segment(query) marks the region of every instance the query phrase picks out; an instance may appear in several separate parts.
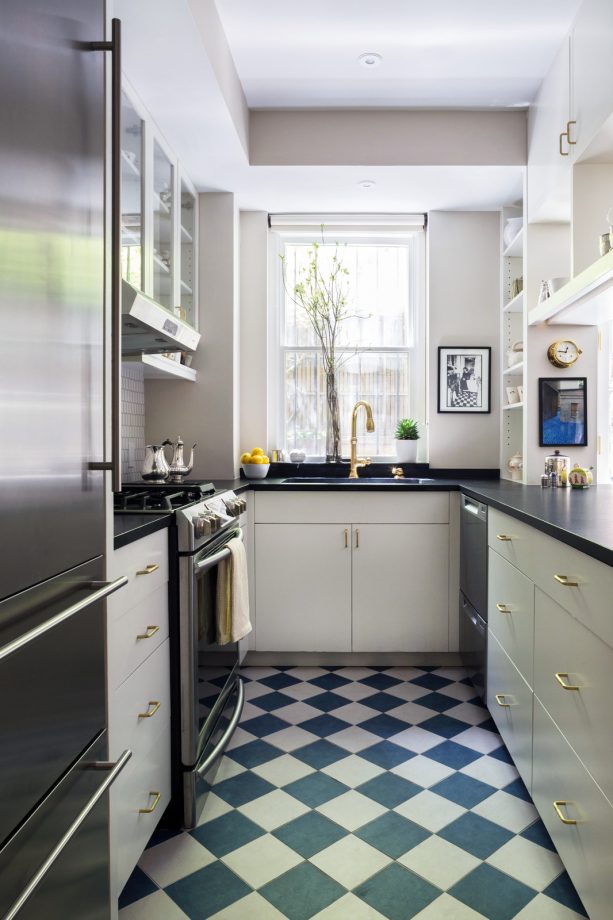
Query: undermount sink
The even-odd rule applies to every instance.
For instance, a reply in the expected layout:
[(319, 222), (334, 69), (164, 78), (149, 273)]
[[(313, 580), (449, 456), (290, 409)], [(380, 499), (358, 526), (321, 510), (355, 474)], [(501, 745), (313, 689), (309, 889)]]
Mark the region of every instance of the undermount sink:
[(376, 484), (397, 485), (407, 484), (416, 485), (435, 482), (433, 478), (417, 478), (409, 477), (398, 479), (391, 477), (364, 477), (356, 479), (350, 479), (347, 477), (323, 477), (293, 477), (282, 480), (282, 484), (325, 484), (348, 485), (363, 484), (361, 485)]

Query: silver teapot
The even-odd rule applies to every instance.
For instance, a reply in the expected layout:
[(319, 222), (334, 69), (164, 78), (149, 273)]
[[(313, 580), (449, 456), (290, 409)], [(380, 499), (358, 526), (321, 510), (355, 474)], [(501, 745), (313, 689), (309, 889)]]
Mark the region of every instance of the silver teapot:
[(192, 446), (188, 464), (185, 463), (183, 453), (184, 443), (179, 435), (176, 443), (168, 442), (173, 448), (173, 455), (169, 469), (168, 481), (178, 483), (182, 482), (185, 477), (190, 473), (193, 468), (194, 458), (194, 451), (196, 444)]
[(143, 480), (153, 482), (164, 482), (168, 478), (169, 472), (169, 468), (164, 449), (167, 444), (172, 446), (172, 442), (167, 439), (160, 445), (147, 445), (145, 448), (145, 458), (143, 464), (141, 475)]

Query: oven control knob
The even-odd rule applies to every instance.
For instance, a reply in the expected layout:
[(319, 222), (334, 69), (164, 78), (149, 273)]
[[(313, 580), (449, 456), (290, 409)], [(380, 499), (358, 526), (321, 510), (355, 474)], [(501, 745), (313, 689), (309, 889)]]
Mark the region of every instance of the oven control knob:
[(244, 513), (247, 511), (247, 504), (246, 500), (243, 499), (239, 499), (237, 503), (238, 503), (239, 507), (239, 514)]

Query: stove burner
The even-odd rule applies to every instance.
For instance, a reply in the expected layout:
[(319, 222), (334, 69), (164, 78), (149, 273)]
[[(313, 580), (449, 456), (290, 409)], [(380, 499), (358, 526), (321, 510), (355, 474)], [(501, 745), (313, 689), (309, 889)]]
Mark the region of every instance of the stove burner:
[(114, 510), (130, 513), (170, 513), (199, 501), (215, 492), (212, 483), (169, 484), (165, 483), (145, 484), (136, 483), (127, 485), (123, 490), (114, 494)]

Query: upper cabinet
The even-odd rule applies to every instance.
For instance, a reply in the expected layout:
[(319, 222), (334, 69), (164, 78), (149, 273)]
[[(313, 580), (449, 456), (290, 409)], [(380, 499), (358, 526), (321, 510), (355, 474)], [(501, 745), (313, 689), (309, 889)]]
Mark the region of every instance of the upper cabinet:
[(194, 325), (196, 299), (197, 293), (196, 287), (197, 279), (196, 263), (197, 255), (196, 243), (197, 237), (197, 196), (193, 187), (185, 177), (181, 177), (180, 186), (180, 224), (179, 228), (180, 242), (180, 304), (186, 320)]
[(131, 284), (142, 290), (144, 285), (143, 270), (143, 184), (142, 179), (144, 164), (144, 140), (143, 121), (124, 92), (122, 96), (121, 119), (121, 238), (122, 277)]
[(613, 82), (611, 78), (611, 59), (613, 52), (613, 6), (610, 0), (584, 0), (576, 19), (572, 35), (573, 61), (573, 88), (577, 125), (577, 155), (582, 155), (613, 111)]
[(180, 305), (175, 291), (176, 264), (178, 253), (174, 243), (175, 205), (176, 199), (175, 192), (176, 170), (174, 162), (162, 146), (159, 139), (153, 138), (153, 187), (151, 197), (153, 245), (152, 258), (153, 279), (152, 296), (158, 303), (172, 311)]

